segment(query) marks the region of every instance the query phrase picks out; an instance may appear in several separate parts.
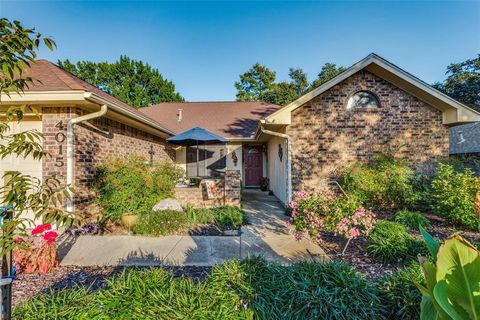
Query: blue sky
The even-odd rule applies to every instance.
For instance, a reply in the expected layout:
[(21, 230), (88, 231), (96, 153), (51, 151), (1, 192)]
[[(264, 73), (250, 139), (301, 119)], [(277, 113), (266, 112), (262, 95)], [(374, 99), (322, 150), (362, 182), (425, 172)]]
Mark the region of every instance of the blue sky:
[(0, 1), (0, 16), (20, 20), (27, 26), (34, 26), (42, 33), (53, 37), (59, 47), (53, 54), (43, 49), (39, 56), (55, 62), (60, 58), (74, 60), (113, 61), (122, 54), (148, 62), (176, 84), (177, 89), (188, 101), (221, 100), (235, 100), (235, 91), (233, 84), (243, 72), (256, 62), (262, 63), (277, 72), (277, 79), (287, 79), (289, 66), (303, 68), (312, 80), (325, 62), (331, 62), (349, 66), (373, 51), (429, 83), (444, 79), (447, 64), (475, 57), (480, 51), (480, 2), (440, 1), (402, 2), (385, 1), (279, 2), (233, 1), (219, 2), (169, 2), (149, 1), (145, 2), (67, 1)]

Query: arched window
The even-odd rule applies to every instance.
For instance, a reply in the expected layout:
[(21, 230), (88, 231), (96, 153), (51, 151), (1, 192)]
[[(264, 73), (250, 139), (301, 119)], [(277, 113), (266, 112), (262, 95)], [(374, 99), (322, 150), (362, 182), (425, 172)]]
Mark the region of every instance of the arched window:
[(366, 91), (358, 91), (349, 98), (347, 105), (347, 109), (372, 109), (379, 108), (380, 104), (378, 100), (375, 95), (370, 92)]

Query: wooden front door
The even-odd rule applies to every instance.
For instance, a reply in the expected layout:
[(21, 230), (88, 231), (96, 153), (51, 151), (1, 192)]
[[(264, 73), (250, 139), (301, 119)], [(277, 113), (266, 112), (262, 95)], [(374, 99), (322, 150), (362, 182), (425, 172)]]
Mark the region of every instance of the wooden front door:
[(256, 187), (260, 186), (260, 181), (262, 176), (263, 170), (263, 160), (261, 151), (255, 148), (251, 147), (246, 147), (244, 154), (245, 186), (250, 187)]

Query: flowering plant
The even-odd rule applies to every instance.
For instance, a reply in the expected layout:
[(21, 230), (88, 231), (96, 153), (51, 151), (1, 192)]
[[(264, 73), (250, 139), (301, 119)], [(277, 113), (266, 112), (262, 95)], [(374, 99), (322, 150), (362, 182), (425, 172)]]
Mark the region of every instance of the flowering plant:
[(50, 270), (58, 265), (57, 256), (57, 247), (55, 241), (58, 236), (57, 232), (53, 231), (50, 224), (41, 224), (31, 231), (31, 236), (26, 240), (20, 237), (15, 239), (16, 242), (22, 244), (13, 250), (13, 262), (18, 272), (32, 273), (38, 271), (42, 273), (48, 273)]
[(354, 197), (349, 197), (345, 195), (336, 195), (332, 193), (321, 193), (317, 195), (309, 196), (303, 191), (295, 192), (295, 197), (289, 204), (289, 209), (291, 216), (287, 223), (294, 238), (299, 240), (307, 235), (314, 239), (320, 239), (322, 231), (332, 232), (344, 236), (348, 241), (342, 253), (344, 253), (350, 241), (362, 235), (366, 235), (372, 230), (375, 223), (375, 218), (372, 212), (366, 211)]

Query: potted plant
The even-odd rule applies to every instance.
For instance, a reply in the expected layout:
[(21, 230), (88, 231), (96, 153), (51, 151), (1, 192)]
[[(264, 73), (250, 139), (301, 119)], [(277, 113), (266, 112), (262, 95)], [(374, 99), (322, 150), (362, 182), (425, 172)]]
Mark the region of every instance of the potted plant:
[(269, 178), (265, 177), (262, 177), (260, 181), (260, 187), (261, 191), (267, 191), (269, 186)]

